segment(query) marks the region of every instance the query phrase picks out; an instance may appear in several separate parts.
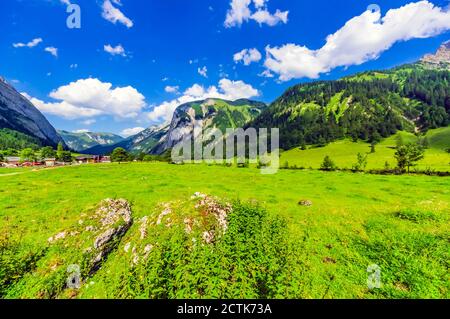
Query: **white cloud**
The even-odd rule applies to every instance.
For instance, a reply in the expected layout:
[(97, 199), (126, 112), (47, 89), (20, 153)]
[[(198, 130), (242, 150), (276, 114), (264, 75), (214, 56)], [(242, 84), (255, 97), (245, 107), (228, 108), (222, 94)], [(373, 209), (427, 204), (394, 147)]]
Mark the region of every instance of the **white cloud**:
[(31, 41), (27, 43), (14, 43), (12, 47), (19, 48), (25, 47), (32, 48), (43, 42), (43, 39), (41, 38), (36, 38)]
[(109, 44), (105, 45), (104, 46), (104, 51), (114, 56), (116, 55), (120, 55), (124, 57), (126, 57), (126, 55), (125, 50), (121, 44), (117, 45), (118, 46), (113, 47)]
[(88, 78), (79, 80), (58, 88), (50, 93), (50, 97), (58, 101), (47, 103), (29, 96), (30, 101), (40, 110), (45, 113), (56, 115), (67, 119), (88, 118), (100, 115), (111, 115), (120, 118), (135, 118), (142, 110), (146, 106), (144, 96), (131, 86), (112, 88), (112, 83), (106, 83), (94, 78)]
[(69, 67), (72, 69), (74, 69), (78, 68), (78, 64), (71, 64)]
[(45, 51), (49, 53), (55, 57), (59, 56), (58, 55), (58, 49), (54, 47), (47, 47), (46, 46)]
[(428, 38), (444, 32), (450, 29), (450, 10), (440, 8), (427, 1), (411, 3), (399, 8), (389, 10), (383, 18), (381, 12), (368, 10), (361, 15), (351, 19), (340, 29), (327, 37), (325, 46), (317, 50), (312, 50), (307, 47), (294, 44), (287, 44), (281, 47), (266, 47), (267, 58), (264, 65), (271, 71), (278, 74), (281, 81), (287, 81), (294, 78), (318, 78), (322, 73), (326, 73), (337, 67), (344, 66), (359, 65), (370, 60), (376, 59), (385, 51), (392, 47), (396, 42), (405, 41), (416, 38)]
[[(288, 21), (288, 17), (289, 11), (280, 11), (278, 8), (274, 14), (270, 13), (267, 8), (267, 4), (268, 0), (231, 0), (230, 7), (231, 7), (227, 12), (226, 19), (224, 25), (228, 28), (237, 26), (241, 26), (245, 22), (252, 20), (257, 21), (260, 25), (265, 24), (269, 26), (274, 26), (280, 23), (286, 24)], [(250, 6), (253, 5), (256, 10), (252, 12)]]
[(276, 10), (275, 14), (272, 15), (272, 14), (265, 9), (263, 10), (259, 10), (250, 17), (261, 25), (263, 24), (267, 24), (269, 26), (274, 26), (281, 22), (285, 24), (287, 24), (288, 20), (288, 11), (281, 12), (280, 10)]
[(132, 128), (124, 129), (125, 130), (121, 131), (120, 135), (124, 137), (127, 137), (135, 135), (145, 130), (145, 128), (141, 127), (136, 127)]
[(248, 66), (249, 65), (253, 62), (257, 62), (261, 60), (262, 56), (260, 52), (255, 48), (251, 49), (244, 49), (238, 53), (234, 54), (233, 58), (236, 63), (243, 61), (244, 65)]
[(259, 74), (258, 75), (258, 76), (263, 77), (269, 78), (273, 78), (274, 76), (269, 70), (265, 70)]
[(80, 123), (88, 126), (89, 126), (96, 123), (96, 120), (94, 119), (89, 119), (87, 120), (83, 121)]
[(87, 133), (91, 131), (87, 129), (80, 129), (78, 130), (74, 130), (73, 133), (79, 134), (83, 133)]
[(205, 87), (199, 84), (195, 84), (184, 91), (183, 95), (176, 99), (164, 102), (162, 104), (155, 106), (153, 110), (148, 114), (148, 118), (152, 121), (162, 121), (166, 122), (171, 120), (174, 110), (180, 105), (198, 100), (203, 100), (209, 98), (219, 98), (233, 101), (242, 98), (250, 98), (259, 96), (258, 90), (247, 84), (242, 81), (233, 81), (226, 79), (220, 79), (218, 86)]
[(208, 77), (207, 75), (207, 71), (208, 71), (206, 66), (201, 67), (203, 68), (198, 68), (198, 70), (197, 70), (200, 75), (206, 78)]
[[(28, 96), (26, 96), (34, 106), (44, 113), (54, 115), (68, 119), (73, 119), (87, 117), (92, 117), (97, 116), (103, 114), (102, 111), (90, 108), (82, 107), (78, 107), (64, 101), (60, 102), (55, 102), (47, 103), (41, 100)], [(26, 95), (23, 92), (22, 95)]]
[(165, 88), (165, 92), (170, 93), (178, 93), (179, 91), (179, 86), (166, 86)]
[[(127, 28), (131, 28), (134, 25), (132, 20), (131, 20), (123, 14), (120, 10), (113, 6), (113, 5), (110, 0), (106, 0), (103, 2), (102, 9), (102, 17), (107, 20), (115, 24), (118, 22), (124, 24)], [(117, 0), (113, 0), (113, 3), (117, 5), (121, 5), (121, 2)]]

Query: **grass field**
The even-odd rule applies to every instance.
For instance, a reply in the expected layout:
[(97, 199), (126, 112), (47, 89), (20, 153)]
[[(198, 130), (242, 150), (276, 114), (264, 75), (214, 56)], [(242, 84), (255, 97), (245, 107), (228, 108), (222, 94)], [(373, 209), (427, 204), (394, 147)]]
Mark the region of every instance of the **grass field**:
[[(382, 176), (339, 172), (299, 171), (284, 170), (274, 175), (261, 175), (258, 169), (199, 165), (172, 165), (160, 163), (135, 163), (77, 166), (52, 170), (30, 171), (14, 176), (0, 176), (0, 296), (8, 298), (44, 298), (46, 289), (57, 292), (50, 297), (71, 298), (123, 298), (174, 297), (199, 298), (216, 297), (337, 298), (449, 298), (449, 245), (450, 179), (443, 177), (413, 176)], [(228, 201), (238, 200), (257, 202), (272, 216), (286, 221), (287, 232), (276, 242), (278, 231), (269, 236), (262, 233), (249, 247), (267, 249), (284, 242), (292, 250), (273, 264), (282, 266), (273, 271), (271, 259), (266, 263), (276, 277), (276, 289), (257, 290), (259, 276), (265, 273), (252, 258), (213, 250), (220, 260), (188, 250), (175, 250), (161, 243), (162, 239), (171, 243), (178, 238), (176, 233), (158, 233), (159, 247), (151, 264), (138, 269), (131, 267), (125, 245), (139, 240), (139, 217), (160, 215), (161, 202), (188, 201), (195, 192), (217, 196)], [(131, 202), (135, 222), (99, 270), (85, 279), (81, 290), (72, 293), (58, 286), (63, 282), (50, 274), (57, 266), (61, 275), (66, 277), (65, 270), (72, 258), (67, 247), (49, 247), (48, 238), (79, 223), (82, 214), (91, 214), (99, 202), (106, 198), (124, 198)], [(229, 263), (232, 270), (242, 264), (241, 277), (219, 278), (206, 271), (212, 259), (220, 270)], [(368, 277), (367, 266), (375, 264), (381, 268), (381, 288), (369, 290), (366, 282)], [(300, 200), (310, 200), (313, 204), (309, 207), (299, 205)], [(247, 264), (256, 265), (251, 271), (245, 268)], [(159, 272), (152, 272), (156, 264)], [(185, 263), (183, 257), (192, 261)]]
[[(320, 168), (322, 162), (325, 156), (329, 155), (339, 168), (344, 168), (351, 169), (356, 161), (356, 157), (358, 153), (367, 154), (368, 164), (367, 169), (383, 169), (387, 161), (392, 169), (397, 165), (394, 157), (397, 135), (401, 133), (404, 143), (413, 142), (417, 139), (412, 133), (401, 132), (391, 137), (386, 139), (376, 145), (375, 153), (371, 153), (370, 144), (362, 142), (355, 143), (349, 140), (343, 140), (331, 143), (325, 147), (317, 148), (310, 148), (306, 150), (296, 149), (290, 150), (282, 153), (280, 164), (288, 162), (289, 166), (294, 166), (307, 168), (311, 167), (316, 169)], [(446, 127), (429, 131), (426, 136), (429, 142), (429, 147), (425, 153), (425, 158), (419, 162), (416, 168), (422, 170), (430, 168), (433, 170), (446, 172), (450, 171), (450, 155), (447, 151), (450, 147), (450, 127)]]

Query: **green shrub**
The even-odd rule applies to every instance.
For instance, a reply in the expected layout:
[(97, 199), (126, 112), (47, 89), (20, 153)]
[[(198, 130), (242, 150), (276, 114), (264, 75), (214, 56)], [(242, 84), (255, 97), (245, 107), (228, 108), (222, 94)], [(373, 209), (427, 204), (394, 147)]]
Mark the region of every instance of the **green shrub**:
[(431, 221), (440, 219), (439, 218), (439, 216), (435, 213), (431, 211), (425, 211), (417, 209), (403, 209), (395, 214), (398, 218), (415, 222), (417, 223), (425, 221), (432, 220)]
[(337, 170), (337, 166), (336, 165), (328, 155), (324, 158), (322, 165), (321, 163), (321, 170), (326, 171), (333, 171)]

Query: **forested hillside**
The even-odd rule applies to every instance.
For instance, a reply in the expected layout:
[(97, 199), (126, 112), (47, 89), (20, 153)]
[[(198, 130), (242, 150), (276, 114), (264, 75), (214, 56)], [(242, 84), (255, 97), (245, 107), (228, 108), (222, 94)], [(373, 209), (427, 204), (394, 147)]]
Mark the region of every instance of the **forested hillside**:
[(323, 144), (345, 137), (372, 142), (376, 142), (384, 137), (388, 137), (400, 130), (415, 132), (446, 126), (450, 123), (450, 72), (446, 69), (431, 69), (422, 64), (411, 64), (387, 71), (373, 72), (367, 72), (335, 81), (319, 82), (297, 85), (289, 89), (248, 126), (261, 127), (280, 127), (281, 148), (287, 149), (305, 144)]

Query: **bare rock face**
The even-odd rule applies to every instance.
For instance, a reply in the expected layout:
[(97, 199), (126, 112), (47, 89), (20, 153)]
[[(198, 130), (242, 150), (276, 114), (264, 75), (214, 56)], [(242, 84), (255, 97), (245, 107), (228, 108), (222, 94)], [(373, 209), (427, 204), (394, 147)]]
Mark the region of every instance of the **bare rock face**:
[(45, 145), (56, 147), (59, 142), (64, 142), (57, 132), (53, 127), (37, 108), (24, 96), (18, 92), (9, 84), (4, 80), (0, 80), (0, 128), (9, 128), (37, 138)]
[[(117, 247), (121, 239), (131, 226), (133, 222), (130, 204), (125, 199), (105, 199), (100, 203), (98, 208), (95, 213), (86, 220), (80, 220), (77, 224), (74, 229), (63, 231), (49, 238), (48, 241), (51, 245), (62, 245), (69, 250), (78, 246), (84, 247), (84, 251), (89, 254), (86, 256), (94, 256), (87, 262), (90, 274), (96, 272), (103, 261), (113, 249)], [(84, 224), (90, 224), (85, 227)]]
[(443, 43), (435, 54), (430, 54), (426, 55), (422, 58), (421, 62), (432, 65), (436, 65), (447, 64), (449, 65), (448, 67), (450, 68), (450, 41), (446, 41), (448, 42)]
[(100, 205), (94, 216), (101, 223), (100, 234), (95, 238), (93, 247), (97, 254), (93, 260), (92, 268), (91, 271), (95, 271), (101, 263), (105, 256), (107, 256), (111, 250), (117, 246), (117, 242), (128, 230), (132, 224), (132, 215), (129, 203), (123, 199), (116, 200), (106, 199)]

